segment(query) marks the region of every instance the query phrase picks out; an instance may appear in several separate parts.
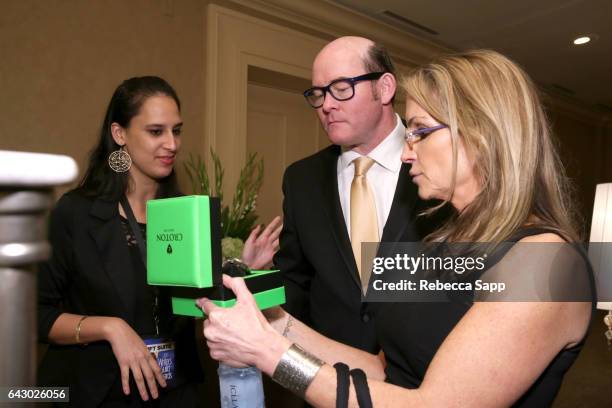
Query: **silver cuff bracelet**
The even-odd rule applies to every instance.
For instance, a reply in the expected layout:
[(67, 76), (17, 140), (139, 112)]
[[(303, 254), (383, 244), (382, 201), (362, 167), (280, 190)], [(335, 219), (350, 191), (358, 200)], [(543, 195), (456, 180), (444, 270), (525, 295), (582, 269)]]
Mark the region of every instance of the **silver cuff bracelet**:
[(324, 362), (306, 351), (298, 345), (294, 343), (282, 356), (273, 374), (272, 379), (284, 387), (288, 389), (300, 397), (304, 397), (306, 390), (314, 378), (321, 367), (323, 366)]

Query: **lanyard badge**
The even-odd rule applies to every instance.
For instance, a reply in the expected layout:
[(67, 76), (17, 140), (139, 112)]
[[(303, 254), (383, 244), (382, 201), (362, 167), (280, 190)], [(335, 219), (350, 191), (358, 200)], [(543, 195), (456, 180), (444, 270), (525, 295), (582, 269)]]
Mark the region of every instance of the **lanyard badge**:
[(163, 376), (167, 383), (168, 387), (174, 387), (176, 379), (175, 342), (171, 340), (160, 337), (151, 337), (143, 339), (150, 353), (155, 357), (160, 368)]

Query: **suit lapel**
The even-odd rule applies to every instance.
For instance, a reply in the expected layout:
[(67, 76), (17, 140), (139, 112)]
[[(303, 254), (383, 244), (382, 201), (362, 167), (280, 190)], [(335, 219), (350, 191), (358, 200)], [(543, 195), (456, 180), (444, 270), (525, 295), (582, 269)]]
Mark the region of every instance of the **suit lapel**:
[(119, 301), (122, 302), (130, 320), (133, 321), (133, 276), (132, 265), (128, 248), (125, 244), (125, 238), (122, 233), (118, 216), (117, 203), (109, 202), (100, 200), (96, 200), (93, 205), (90, 214), (95, 220), (89, 231), (95, 243), (103, 263), (103, 268), (113, 285), (118, 295)]
[(410, 165), (404, 163), (401, 167), (397, 185), (389, 215), (383, 231), (381, 242), (399, 242), (404, 234), (405, 230), (411, 225), (415, 224), (414, 215), (414, 210), (416, 203), (417, 191), (417, 187), (411, 182), (409, 174)]
[(335, 242), (350, 275), (355, 284), (361, 289), (361, 285), (359, 276), (346, 225), (339, 198), (337, 167), (337, 162), (340, 150), (339, 146), (333, 146), (329, 151), (329, 155), (326, 155), (321, 167), (321, 182), (323, 197), (323, 208), (329, 219)]

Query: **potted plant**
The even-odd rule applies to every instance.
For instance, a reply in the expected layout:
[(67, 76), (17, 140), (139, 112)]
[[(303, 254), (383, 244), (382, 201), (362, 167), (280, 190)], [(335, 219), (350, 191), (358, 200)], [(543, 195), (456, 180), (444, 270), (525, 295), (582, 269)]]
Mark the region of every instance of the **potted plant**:
[[(218, 197), (220, 199), (221, 207), (222, 251), (224, 259), (238, 258), (242, 252), (244, 244), (255, 224), (257, 217), (255, 212), (258, 193), (263, 181), (264, 165), (262, 158), (257, 159), (257, 153), (249, 154), (246, 163), (242, 169), (237, 183), (231, 205), (226, 205), (223, 200), (223, 183), (224, 169), (218, 156), (211, 148), (211, 154), (214, 171), (214, 178), (210, 177), (205, 163), (201, 156), (190, 154), (188, 160), (184, 166), (192, 187), (193, 194), (198, 194)], [(212, 184), (210, 179), (215, 180)]]

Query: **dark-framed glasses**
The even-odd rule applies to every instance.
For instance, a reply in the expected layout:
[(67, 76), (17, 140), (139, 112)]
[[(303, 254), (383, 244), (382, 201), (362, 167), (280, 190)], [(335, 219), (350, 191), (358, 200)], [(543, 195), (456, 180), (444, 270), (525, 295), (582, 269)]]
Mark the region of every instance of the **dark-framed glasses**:
[(448, 127), (447, 125), (442, 124), (431, 127), (422, 128), (414, 129), (410, 129), (406, 128), (405, 138), (406, 144), (407, 142), (409, 146), (412, 150), (414, 144), (426, 138), (427, 136), (436, 131)]
[(303, 94), (308, 103), (314, 108), (318, 108), (322, 106), (327, 92), (335, 99), (339, 101), (345, 101), (351, 99), (355, 93), (355, 84), (362, 81), (375, 80), (379, 79), (385, 72), (374, 72), (350, 78), (340, 78), (333, 81), (324, 87), (313, 87), (303, 92)]

